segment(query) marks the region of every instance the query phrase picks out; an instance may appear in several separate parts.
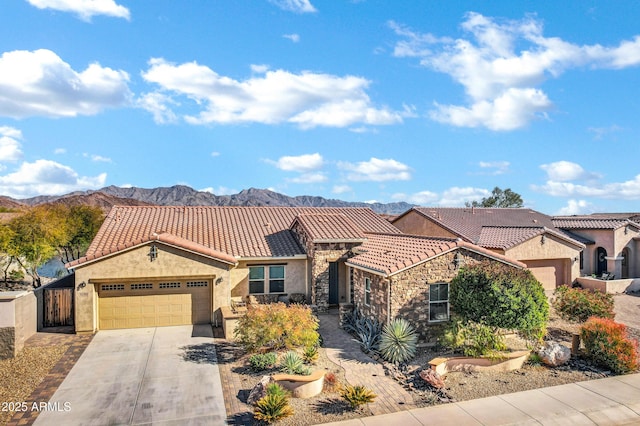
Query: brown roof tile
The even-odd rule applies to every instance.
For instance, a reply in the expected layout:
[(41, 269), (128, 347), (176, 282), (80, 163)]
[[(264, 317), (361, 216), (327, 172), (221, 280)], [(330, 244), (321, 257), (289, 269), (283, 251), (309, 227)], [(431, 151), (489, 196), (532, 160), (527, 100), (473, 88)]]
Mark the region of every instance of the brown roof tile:
[(349, 218), (343, 214), (300, 214), (294, 219), (294, 223), (299, 223), (310, 237), (313, 242), (354, 241), (362, 241), (366, 240), (366, 236), (362, 230)]
[(358, 254), (346, 263), (350, 265), (374, 271), (388, 276), (457, 248), (464, 248), (521, 268), (527, 267), (526, 265), (476, 245), (458, 239), (427, 237), (410, 235), (390, 234), (369, 234), (367, 241), (356, 249)]
[(617, 229), (623, 226), (630, 225), (640, 229), (640, 225), (627, 219), (615, 215), (608, 217), (603, 215), (599, 216), (589, 215), (591, 216), (559, 216), (553, 217), (553, 223), (557, 228), (568, 229)]
[(110, 212), (89, 248), (85, 259), (75, 263), (75, 266), (90, 259), (95, 259), (130, 246), (136, 242), (144, 241), (154, 234), (170, 234), (176, 237), (234, 257), (287, 257), (306, 254), (288, 227), (296, 216), (307, 214), (327, 214), (344, 215), (362, 232), (399, 232), (395, 227), (368, 208), (262, 207), (176, 206), (115, 206)]

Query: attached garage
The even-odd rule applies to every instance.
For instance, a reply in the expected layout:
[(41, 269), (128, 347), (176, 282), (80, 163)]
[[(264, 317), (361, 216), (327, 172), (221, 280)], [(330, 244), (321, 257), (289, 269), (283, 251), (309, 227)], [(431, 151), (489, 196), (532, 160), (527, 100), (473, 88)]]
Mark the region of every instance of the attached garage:
[(545, 259), (543, 260), (523, 260), (522, 262), (526, 264), (528, 269), (532, 272), (536, 279), (542, 283), (547, 294), (551, 294), (559, 286), (572, 283), (569, 276), (569, 269), (564, 266), (568, 263), (566, 259)]
[(209, 280), (177, 280), (169, 282), (104, 283), (98, 285), (98, 301), (99, 329), (112, 329), (197, 324), (203, 324), (211, 322), (211, 284)]

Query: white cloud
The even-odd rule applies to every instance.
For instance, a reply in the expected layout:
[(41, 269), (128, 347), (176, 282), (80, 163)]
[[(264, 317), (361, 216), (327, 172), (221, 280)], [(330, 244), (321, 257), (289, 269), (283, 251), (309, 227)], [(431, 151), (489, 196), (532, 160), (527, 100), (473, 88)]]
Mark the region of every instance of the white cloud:
[[(188, 99), (200, 112), (196, 115), (184, 115), (185, 121), (192, 124), (211, 124), (260, 123), (265, 124), (294, 123), (303, 128), (312, 128), (318, 126), (345, 127), (357, 124), (386, 125), (402, 122), (403, 113), (374, 107), (365, 91), (370, 82), (364, 78), (353, 76), (342, 77), (326, 74), (307, 72), (295, 74), (282, 70), (269, 71), (262, 75), (239, 81), (219, 74), (207, 67), (194, 62), (176, 65), (159, 58), (149, 60), (150, 68), (141, 75), (146, 81), (161, 86), (159, 91), (164, 97), (168, 93)], [(151, 112), (155, 114), (157, 110), (152, 108)], [(162, 104), (168, 106), (166, 99)]]
[(300, 184), (318, 183), (325, 182), (328, 180), (327, 176), (322, 172), (315, 172), (311, 173), (301, 173), (298, 177), (292, 178), (287, 179), (288, 182)]
[(171, 98), (161, 93), (154, 92), (156, 93), (148, 93), (144, 94), (136, 100), (136, 104), (141, 108), (151, 112), (156, 123), (161, 124), (174, 123), (178, 121), (177, 115), (171, 110), (170, 105), (176, 105), (177, 103)]
[(480, 168), (488, 170), (488, 175), (501, 175), (509, 172), (510, 162), (506, 161), (496, 161), (490, 162), (480, 161), (478, 164)]
[(348, 172), (347, 179), (351, 181), (376, 181), (407, 180), (411, 180), (411, 171), (410, 167), (393, 159), (380, 159), (373, 157), (369, 161), (356, 163), (342, 162), (338, 162), (338, 167)]
[(91, 160), (91, 161), (96, 162), (103, 162), (110, 163), (112, 162), (111, 158), (106, 157), (94, 154), (83, 153), (83, 157), (92, 159)]
[(466, 202), (470, 202), (475, 200), (479, 200), (490, 195), (490, 191), (482, 188), (464, 187), (452, 187), (440, 193), (433, 192), (427, 190), (411, 194), (397, 193), (392, 196), (393, 200), (404, 201), (414, 204), (428, 206), (426, 205), (449, 207), (464, 206)]
[(254, 73), (263, 74), (267, 72), (270, 68), (268, 65), (264, 64), (251, 64), (250, 67), (252, 72)]
[(54, 154), (59, 155), (66, 154), (66, 152), (67, 152), (65, 148), (57, 148), (54, 150)]
[(269, 0), (271, 3), (284, 10), (293, 12), (298, 13), (312, 13), (317, 11), (314, 7), (309, 0)]
[(584, 200), (579, 200), (569, 199), (567, 205), (556, 211), (556, 215), (572, 215), (589, 214), (595, 211), (593, 204), (588, 202)]
[(564, 160), (556, 162), (542, 165), (539, 167), (546, 172), (549, 180), (554, 181), (561, 182), (577, 180), (584, 180), (597, 179), (601, 177), (599, 174), (586, 171), (578, 164)]
[(549, 180), (543, 185), (532, 185), (531, 188), (535, 191), (558, 197), (592, 197), (606, 199), (640, 200), (640, 175), (636, 175), (633, 179), (627, 181), (621, 182), (606, 183), (594, 182), (588, 185), (580, 184), (575, 184), (570, 182)]
[(210, 155), (215, 158), (216, 157), (217, 157), (221, 155), (221, 153), (216, 151), (212, 151)]
[(283, 37), (290, 40), (294, 43), (298, 43), (300, 41), (300, 37), (299, 34), (298, 34), (292, 33), (294, 34), (284, 34)]
[(76, 14), (83, 20), (90, 21), (93, 16), (99, 15), (103, 15), (130, 20), (130, 12), (126, 7), (119, 5), (113, 0), (27, 0), (31, 5), (41, 9), (51, 9), (66, 12), (70, 12)]
[(23, 158), (23, 153), (21, 149), (21, 143), (17, 140), (22, 138), (22, 134), (20, 130), (11, 127), (1, 126), (0, 129), (0, 163), (9, 162), (16, 162)]
[(602, 140), (606, 135), (613, 134), (619, 132), (623, 130), (622, 128), (614, 124), (608, 127), (590, 127), (586, 130), (594, 134), (594, 140)]
[(212, 188), (214, 187), (209, 187), (198, 190), (201, 192), (207, 192), (218, 196), (225, 195), (230, 195), (237, 194), (239, 191), (236, 189), (229, 188), (224, 186), (221, 186), (216, 189)]
[(566, 69), (584, 67), (617, 69), (640, 64), (640, 35), (629, 41), (622, 41), (618, 46), (606, 47), (599, 45), (576, 45), (556, 37), (544, 37), (542, 23), (531, 16), (520, 20), (500, 20), (469, 12), (461, 26), (466, 36), (458, 39), (442, 38), (429, 34), (420, 34), (394, 22), (389, 23), (392, 30), (401, 38), (395, 45), (394, 56), (419, 58), (422, 65), (435, 71), (447, 74), (463, 87), (469, 99), (467, 105), (437, 105), (430, 115), (433, 120), (461, 127), (484, 127), (497, 131), (506, 131), (520, 128), (552, 109), (553, 105), (548, 97), (538, 86), (550, 77), (558, 78)]
[(17, 171), (0, 177), (0, 193), (16, 198), (22, 198), (40, 195), (58, 195), (78, 190), (97, 189), (104, 187), (107, 174), (103, 173), (93, 177), (80, 176), (74, 170), (69, 167), (53, 161), (41, 159), (32, 163), (26, 162), (21, 165)]
[(0, 115), (16, 118), (22, 118), (32, 116), (61, 117), (71, 117), (79, 115), (94, 115), (106, 108), (122, 106), (128, 104), (131, 94), (127, 85), (129, 78), (126, 72), (103, 67), (96, 63), (91, 64), (83, 71), (77, 72), (53, 52), (49, 50), (42, 49), (34, 51), (18, 51), (4, 52), (0, 58)]
[(332, 189), (332, 193), (337, 194), (342, 194), (353, 191), (352, 190), (352, 188), (348, 185), (335, 185)]
[(319, 169), (325, 164), (323, 158), (318, 152), (313, 154), (307, 154), (296, 156), (284, 156), (275, 161), (267, 161), (273, 164), (279, 169), (285, 171), (307, 172)]

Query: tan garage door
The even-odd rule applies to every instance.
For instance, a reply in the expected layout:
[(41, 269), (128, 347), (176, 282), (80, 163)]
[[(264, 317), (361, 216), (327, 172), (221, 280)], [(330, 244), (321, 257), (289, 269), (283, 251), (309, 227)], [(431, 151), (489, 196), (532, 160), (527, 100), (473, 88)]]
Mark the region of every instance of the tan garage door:
[(140, 283), (119, 283), (99, 284), (99, 329), (112, 329), (197, 324), (209, 323), (211, 317), (210, 298), (210, 282), (205, 280), (199, 281), (150, 282)]
[(544, 260), (539, 260), (523, 261), (536, 278), (543, 284), (545, 291), (548, 295), (552, 293), (559, 286), (567, 283), (568, 278), (566, 276), (565, 263), (565, 259), (548, 259)]

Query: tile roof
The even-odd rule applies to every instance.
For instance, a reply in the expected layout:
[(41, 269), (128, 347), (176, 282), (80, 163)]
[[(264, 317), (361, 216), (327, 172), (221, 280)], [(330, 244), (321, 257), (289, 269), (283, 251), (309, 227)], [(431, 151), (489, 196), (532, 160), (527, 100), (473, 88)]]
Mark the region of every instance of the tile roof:
[(325, 214), (344, 215), (364, 233), (376, 232), (391, 233), (400, 233), (395, 227), (368, 208), (275, 207), (185, 206), (115, 206), (111, 210), (89, 248), (86, 257), (80, 260), (76, 265), (117, 251), (119, 247), (127, 247), (137, 241), (144, 241), (154, 234), (168, 234), (234, 257), (288, 257), (306, 254), (289, 228), (296, 216), (306, 214)]
[(505, 249), (511, 248), (531, 238), (544, 233), (550, 233), (574, 245), (582, 248), (582, 243), (556, 228), (551, 217), (531, 209), (519, 208), (449, 208), (415, 207), (414, 210), (467, 241), (483, 247)]
[(611, 216), (599, 215), (591, 215), (587, 216), (559, 216), (553, 217), (553, 222), (556, 227), (564, 229), (610, 229), (614, 230), (627, 225), (630, 225), (640, 229), (640, 224), (633, 222), (628, 219), (620, 217), (616, 215)]
[(294, 224), (299, 223), (314, 243), (341, 241), (366, 241), (366, 234), (349, 218), (343, 214), (299, 214), (294, 220)]
[(366, 242), (356, 248), (357, 255), (347, 261), (347, 265), (367, 269), (388, 276), (440, 255), (457, 248), (465, 248), (506, 263), (522, 268), (526, 267), (526, 265), (486, 249), (459, 239), (428, 237), (411, 235), (393, 234), (369, 234)]

